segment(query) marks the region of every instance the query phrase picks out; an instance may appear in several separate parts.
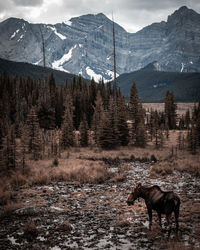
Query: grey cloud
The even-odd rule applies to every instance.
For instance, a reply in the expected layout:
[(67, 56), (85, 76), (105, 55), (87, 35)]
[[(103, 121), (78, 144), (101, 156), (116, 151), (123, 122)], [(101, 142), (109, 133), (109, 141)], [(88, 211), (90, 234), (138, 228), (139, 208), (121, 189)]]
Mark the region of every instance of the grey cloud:
[(42, 4), (43, 2), (43, 0), (13, 0), (13, 3), (16, 5), (27, 7), (28, 6), (38, 6)]
[[(168, 15), (170, 15), (177, 9), (184, 5), (189, 7), (200, 13), (200, 0), (167, 0), (163, 1), (159, 0), (106, 0), (103, 1), (99, 0), (61, 0), (57, 1), (47, 0), (5, 0), (0, 2), (0, 21), (10, 16), (21, 17), (30, 22), (52, 23), (52, 24), (68, 20), (73, 17), (91, 13), (94, 14), (101, 12), (111, 18), (113, 11), (114, 15), (115, 21), (127, 30), (127, 31), (134, 32), (154, 22), (159, 22), (167, 19)], [(24, 7), (29, 7), (30, 12), (33, 8), (39, 15), (29, 15), (24, 9)]]
[(0, 13), (11, 8), (12, 8), (12, 2), (9, 0), (5, 1), (0, 1)]

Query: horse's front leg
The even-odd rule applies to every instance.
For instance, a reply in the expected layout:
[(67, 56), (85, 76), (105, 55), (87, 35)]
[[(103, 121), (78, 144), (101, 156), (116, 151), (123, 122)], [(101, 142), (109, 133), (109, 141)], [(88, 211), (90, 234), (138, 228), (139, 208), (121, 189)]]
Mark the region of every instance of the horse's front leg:
[(167, 214), (166, 217), (167, 222), (168, 226), (168, 237), (170, 237), (171, 231), (171, 214)]
[(152, 224), (152, 211), (151, 207), (148, 207), (147, 210), (148, 210), (149, 220), (149, 230), (151, 230)]
[(162, 228), (161, 217), (161, 213), (157, 212), (159, 221), (160, 228)]

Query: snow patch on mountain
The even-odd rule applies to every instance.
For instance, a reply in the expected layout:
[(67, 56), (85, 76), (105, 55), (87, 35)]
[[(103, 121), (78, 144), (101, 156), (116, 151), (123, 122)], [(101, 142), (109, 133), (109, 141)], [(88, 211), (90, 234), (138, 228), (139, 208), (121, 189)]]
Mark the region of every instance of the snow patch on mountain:
[(154, 62), (154, 64), (153, 64), (155, 68), (157, 71), (161, 71), (161, 68), (158, 62)]
[(183, 72), (184, 68), (184, 63), (181, 63), (181, 72)]
[(61, 39), (64, 40), (68, 37), (65, 36), (60, 33), (58, 33), (55, 27), (47, 26), (49, 28)]
[(166, 83), (157, 83), (159, 84), (155, 84), (154, 83), (153, 88), (163, 87), (167, 85)]
[(23, 33), (17, 41), (18, 42), (23, 39), (24, 35)]
[(17, 30), (11, 35), (10, 40), (14, 38), (19, 31), (19, 29)]
[[(114, 72), (110, 70), (107, 70), (106, 73), (110, 78), (111, 79), (107, 81), (110, 81), (114, 79)], [(116, 73), (116, 77), (120, 76), (118, 75), (120, 74)]]
[(41, 59), (39, 60), (32, 64), (36, 65), (40, 65), (38, 64), (43, 60)]
[(63, 23), (67, 24), (65, 25), (72, 26), (72, 22), (69, 20), (68, 20)]
[(102, 75), (100, 74), (96, 74), (90, 67), (86, 67), (86, 72), (89, 77), (90, 75), (91, 80), (93, 78), (96, 82), (100, 82), (99, 81), (102, 77)]
[(76, 45), (70, 49), (67, 54), (64, 54), (60, 59), (53, 62), (52, 65), (53, 68), (59, 70), (63, 71), (67, 72), (69, 72), (65, 70), (62, 65), (68, 61), (72, 58), (72, 54), (73, 50), (78, 46)]

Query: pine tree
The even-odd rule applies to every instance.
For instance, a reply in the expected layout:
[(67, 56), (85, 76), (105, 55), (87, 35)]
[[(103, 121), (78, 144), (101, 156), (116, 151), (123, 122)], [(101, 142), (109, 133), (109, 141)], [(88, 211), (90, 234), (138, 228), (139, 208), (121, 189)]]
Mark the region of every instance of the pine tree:
[(36, 109), (33, 107), (32, 107), (28, 114), (26, 124), (26, 137), (28, 152), (32, 154), (34, 160), (37, 160), (41, 158), (41, 149), (42, 143), (41, 134), (38, 117), (37, 116)]
[(154, 111), (153, 110), (151, 114), (152, 118), (151, 117), (152, 121), (152, 137), (155, 137), (155, 147), (158, 148), (162, 147), (164, 143), (163, 129), (162, 128), (163, 124), (159, 125), (160, 116), (157, 110)]
[(150, 115), (150, 117), (148, 125), (148, 126), (150, 137), (151, 142), (153, 140), (154, 132), (154, 112), (151, 108)]
[(95, 81), (94, 83), (94, 79), (92, 79), (88, 89), (89, 94), (88, 99), (89, 102), (88, 105), (87, 115), (88, 119), (88, 125), (90, 129), (92, 125), (92, 122), (94, 111), (95, 102), (97, 93), (97, 87)]
[(136, 129), (136, 134), (135, 145), (139, 147), (144, 147), (146, 146), (147, 138), (146, 129), (144, 123), (141, 121), (138, 125)]
[(185, 141), (184, 134), (181, 133), (183, 132), (179, 132), (179, 134), (177, 140), (177, 146), (179, 150), (184, 150), (185, 145)]
[(119, 133), (117, 125), (116, 106), (116, 104), (113, 98), (114, 97), (111, 97), (109, 102), (109, 106), (108, 110), (104, 111), (104, 114), (102, 115), (101, 122), (101, 131), (99, 139), (99, 143), (101, 147), (106, 149), (110, 149), (114, 148), (119, 145), (119, 141), (118, 138)]
[(2, 157), (3, 155), (2, 161), (1, 163), (3, 168), (11, 169), (16, 168), (17, 164), (17, 150), (16, 141), (15, 130), (14, 126), (11, 126), (9, 130), (7, 135), (3, 138), (2, 151)]
[(167, 122), (167, 124), (170, 130), (171, 129), (175, 129), (176, 127), (176, 119), (177, 115), (176, 113), (177, 105), (176, 105), (174, 96), (173, 92), (167, 91), (165, 99), (165, 114)]
[(55, 114), (54, 110), (50, 107), (50, 105), (43, 103), (40, 108), (38, 114), (38, 116), (40, 127), (46, 129), (44, 130), (53, 129), (55, 126)]
[(70, 95), (68, 95), (67, 98), (65, 106), (64, 116), (63, 119), (63, 123), (61, 128), (62, 132), (61, 139), (61, 145), (63, 149), (65, 149), (71, 146), (73, 146), (74, 142), (74, 134), (73, 129), (74, 131), (73, 124), (73, 110), (72, 99)]
[[(144, 146), (147, 144), (144, 142), (146, 139), (146, 131), (144, 123), (144, 111), (141, 104), (139, 99), (138, 94), (137, 88), (135, 83), (134, 83), (131, 89), (130, 100), (129, 104), (130, 118), (132, 122), (132, 143), (137, 146)], [(143, 135), (142, 137), (142, 133), (143, 131)]]
[(139, 109), (139, 99), (136, 85), (135, 82), (132, 86), (130, 94), (130, 100), (129, 104), (130, 118), (132, 122), (132, 127), (131, 131), (132, 139), (132, 143), (135, 144), (135, 136), (138, 124), (139, 124), (139, 115), (138, 117)]
[(179, 120), (179, 127), (178, 125), (179, 130), (183, 130), (185, 127), (185, 120), (183, 115), (182, 115)]
[(117, 103), (117, 125), (118, 137), (118, 141), (119, 145), (126, 146), (129, 142), (129, 131), (127, 121), (127, 112), (128, 110), (125, 101), (124, 97), (121, 94), (118, 98)]
[(197, 149), (197, 145), (196, 132), (195, 127), (193, 124), (191, 128), (188, 132), (187, 139), (188, 145), (188, 149), (192, 154), (196, 154)]
[(20, 145), (21, 153), (21, 160), (22, 170), (23, 174), (25, 172), (26, 158), (26, 136), (23, 134), (22, 133), (21, 140), (21, 147)]
[(102, 114), (102, 119), (100, 123), (101, 124), (101, 128), (99, 138), (99, 144), (101, 148), (106, 149), (112, 149), (117, 146), (116, 143), (116, 133), (115, 135), (112, 127), (111, 124), (112, 123), (110, 118), (109, 115), (108, 111), (105, 111), (103, 115)]
[(93, 117), (92, 124), (92, 129), (94, 132), (94, 139), (97, 145), (98, 147), (99, 145), (99, 138), (101, 133), (102, 127), (102, 120), (104, 112), (104, 110), (102, 98), (99, 90), (97, 93), (95, 104)]
[(85, 115), (83, 116), (83, 120), (81, 121), (79, 129), (80, 133), (80, 144), (83, 148), (84, 147), (88, 146), (88, 123), (87, 123)]
[(185, 117), (185, 123), (184, 121), (186, 129), (189, 129), (190, 123), (191, 125), (190, 113), (189, 108), (186, 112)]
[(196, 136), (197, 146), (200, 147), (200, 103), (199, 105), (199, 112), (196, 120), (196, 124), (195, 128), (196, 132)]

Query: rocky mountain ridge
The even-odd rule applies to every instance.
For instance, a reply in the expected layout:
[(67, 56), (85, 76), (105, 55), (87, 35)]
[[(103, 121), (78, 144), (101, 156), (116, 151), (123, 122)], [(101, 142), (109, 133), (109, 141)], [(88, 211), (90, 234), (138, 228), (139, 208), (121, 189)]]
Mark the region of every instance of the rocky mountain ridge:
[[(10, 18), (0, 23), (0, 31), (1, 35), (0, 48), (0, 52), (1, 58), (23, 62), (27, 62), (38, 65), (43, 64), (41, 31), (45, 41), (46, 62), (47, 66), (56, 69), (75, 74), (80, 74), (87, 79), (93, 77), (97, 82), (102, 76), (106, 80), (111, 80), (113, 77), (113, 38), (112, 40), (113, 24), (104, 14), (100, 13), (96, 15), (89, 14), (73, 18), (69, 21), (53, 25), (49, 24), (32, 24), (22, 19)], [(115, 23), (116, 45), (117, 75), (127, 72), (131, 72), (142, 68), (149, 63), (156, 61), (158, 70), (166, 71), (187, 72), (200, 72), (200, 14), (184, 6), (169, 16), (167, 22), (154, 23), (135, 33), (129, 33), (119, 25)]]

